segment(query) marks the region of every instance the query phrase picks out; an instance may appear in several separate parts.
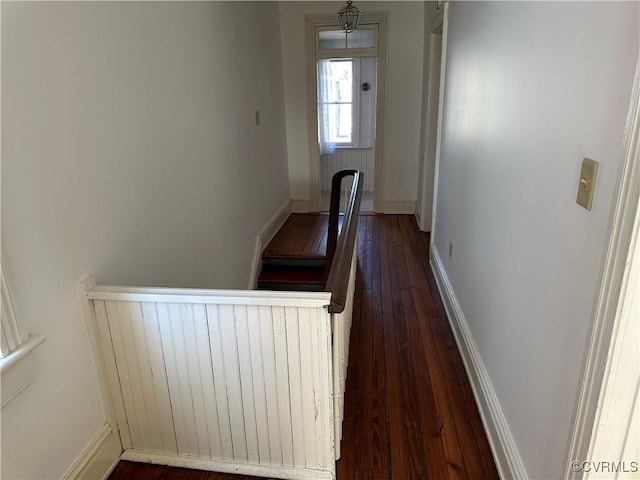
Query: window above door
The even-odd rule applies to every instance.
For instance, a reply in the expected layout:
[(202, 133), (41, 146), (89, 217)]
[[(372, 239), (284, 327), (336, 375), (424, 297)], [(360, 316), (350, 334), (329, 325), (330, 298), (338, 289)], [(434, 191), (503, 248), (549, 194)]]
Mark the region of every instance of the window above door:
[(324, 50), (349, 49), (375, 48), (376, 34), (374, 28), (367, 28), (348, 32), (337, 30), (320, 30), (318, 33), (318, 50)]
[(376, 56), (378, 48), (378, 24), (371, 24), (369, 25), (362, 25), (356, 30), (349, 32), (344, 31), (334, 26), (317, 26), (315, 30), (315, 49), (317, 58), (328, 57), (351, 56), (367, 55)]

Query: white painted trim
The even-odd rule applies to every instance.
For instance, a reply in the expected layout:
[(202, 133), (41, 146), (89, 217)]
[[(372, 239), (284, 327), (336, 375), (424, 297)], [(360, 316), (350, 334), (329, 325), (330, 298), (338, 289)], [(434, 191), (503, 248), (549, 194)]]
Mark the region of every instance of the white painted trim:
[(283, 204), (274, 214), (259, 232), (257, 236), (252, 265), (252, 269), (250, 275), (248, 289), (252, 290), (256, 287), (258, 277), (262, 267), (262, 253), (266, 247), (291, 214), (291, 200), (287, 199)]
[(62, 476), (62, 480), (99, 480), (106, 479), (114, 469), (118, 462), (122, 451), (120, 444), (109, 425), (106, 422), (98, 431)]
[(0, 257), (0, 264), (1, 276), (0, 280), (1, 296), (1, 309), (2, 313), (0, 315), (2, 334), (0, 349), (0, 358), (8, 356), (27, 340), (27, 336), (22, 331), (16, 315), (9, 287), (2, 257)]
[[(315, 26), (339, 25), (335, 16), (321, 14), (305, 15), (305, 60), (307, 95), (307, 130), (309, 161), (309, 179), (310, 205), (308, 211), (319, 211), (321, 201), (320, 180), (320, 156), (318, 146), (318, 119), (316, 94), (317, 90), (316, 64), (315, 35)], [(376, 125), (374, 183), (374, 212), (384, 211), (384, 168), (385, 164), (384, 147), (388, 67), (389, 32), (389, 12), (370, 12), (362, 14), (360, 24), (378, 24), (378, 49), (376, 113)], [(359, 56), (357, 51), (351, 55)], [(299, 211), (294, 207), (293, 212)]]
[(330, 471), (304, 469), (281, 466), (268, 466), (217, 460), (209, 460), (187, 456), (171, 455), (135, 450), (127, 450), (121, 456), (122, 460), (155, 464), (225, 473), (265, 477), (289, 480), (331, 480), (335, 478)]
[(3, 408), (14, 399), (38, 378), (38, 367), (36, 359), (32, 353), (35, 348), (44, 341), (44, 337), (31, 337), (29, 341), (22, 345), (8, 357), (2, 360), (9, 360), (11, 356), (16, 360), (2, 371), (0, 392), (1, 394), (0, 408)]
[(98, 285), (87, 291), (89, 300), (104, 300), (175, 303), (212, 304), (237, 305), (284, 306), (307, 307), (314, 308), (328, 306), (331, 298), (331, 292), (286, 292), (259, 290), (212, 290), (181, 288), (134, 287)]
[(499, 474), (502, 479), (513, 479), (524, 480), (528, 477), (523, 463), (487, 371), (470, 330), (461, 306), (456, 296), (436, 247), (433, 243), (430, 252), (430, 264), (459, 350), (472, 388), (494, 457)]
[(602, 387), (608, 367), (610, 346), (615, 339), (611, 337), (618, 317), (618, 312), (628, 259), (640, 194), (640, 56), (637, 63), (625, 132), (627, 143), (627, 151), (622, 169), (617, 198), (613, 208), (609, 241), (598, 295), (596, 299), (594, 320), (585, 361), (583, 382), (576, 408), (574, 427), (567, 449), (565, 478), (572, 479), (586, 478), (585, 472), (572, 472), (571, 461), (587, 461), (592, 441), (592, 434), (602, 394)]
[(291, 198), (291, 209), (293, 213), (308, 213), (312, 211), (312, 203), (313, 203), (310, 199), (306, 198)]
[(438, 108), (437, 133), (434, 178), (434, 188), (433, 195), (432, 214), (430, 238), (430, 248), (433, 249), (435, 245), (437, 210), (439, 172), (441, 151), (442, 129), (444, 98), (446, 79), (447, 49), (448, 39), (448, 34), (449, 2), (445, 2), (442, 20), (442, 50), (440, 80), (440, 88)]
[[(430, 232), (432, 227), (433, 213), (433, 189), (435, 181), (431, 174), (431, 164), (435, 168), (438, 139), (440, 97), (440, 87), (441, 65), (436, 69), (436, 65), (441, 64), (443, 50), (442, 45), (444, 12), (437, 12), (431, 23), (428, 32), (425, 28), (424, 38), (429, 40), (429, 48), (427, 76), (424, 80), (425, 93), (426, 99), (423, 100), (424, 110), (422, 118), (424, 122), (422, 134), (423, 138), (423, 144), (421, 153), (422, 175), (418, 180), (421, 194), (416, 203), (416, 208), (418, 224), (420, 230)], [(432, 193), (428, 199), (426, 193), (430, 188)], [(435, 128), (435, 139), (433, 134)]]
[(420, 207), (420, 202), (417, 201), (416, 204), (416, 210), (414, 214), (414, 217), (418, 226), (422, 225), (421, 224)]
[(391, 200), (389, 201), (384, 201), (383, 214), (415, 214), (416, 210), (416, 200)]
[(112, 394), (109, 388), (107, 368), (104, 360), (105, 359), (97, 330), (97, 323), (95, 317), (95, 311), (89, 299), (88, 292), (96, 286), (95, 277), (88, 277), (78, 284), (78, 292), (88, 336), (92, 347), (92, 352), (97, 376), (102, 398), (104, 412), (106, 420), (113, 430), (115, 439), (118, 443), (120, 452), (122, 452), (123, 448), (121, 443), (120, 434), (117, 424)]
[(24, 358), (33, 352), (38, 346), (44, 342), (46, 338), (40, 335), (31, 335), (26, 342), (21, 345), (15, 350), (5, 357), (0, 359), (0, 372), (4, 373), (19, 362), (23, 358)]

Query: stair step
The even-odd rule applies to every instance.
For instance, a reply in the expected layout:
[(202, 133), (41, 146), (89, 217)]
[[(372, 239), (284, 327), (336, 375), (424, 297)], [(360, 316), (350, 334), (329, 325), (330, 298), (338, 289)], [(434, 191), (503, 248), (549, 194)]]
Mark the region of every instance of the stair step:
[(284, 255), (263, 255), (262, 260), (263, 268), (278, 267), (288, 267), (311, 268), (324, 268), (325, 260), (325, 256), (306, 256)]
[(324, 268), (309, 268), (274, 266), (263, 268), (263, 270), (258, 279), (258, 288), (268, 290), (310, 291), (324, 291)]

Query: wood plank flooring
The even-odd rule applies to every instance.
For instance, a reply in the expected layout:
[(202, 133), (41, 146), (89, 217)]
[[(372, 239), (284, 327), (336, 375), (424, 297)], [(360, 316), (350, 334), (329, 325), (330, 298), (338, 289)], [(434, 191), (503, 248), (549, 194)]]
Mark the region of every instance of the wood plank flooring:
[(337, 463), (338, 480), (427, 479), (494, 479), (499, 478), (466, 374), (428, 264), (429, 235), (419, 232), (414, 217), (407, 215), (361, 216), (359, 234), (359, 262), (347, 378), (342, 456)]
[[(337, 463), (337, 480), (498, 479), (498, 475), (467, 377), (428, 265), (428, 235), (418, 231), (414, 218), (408, 215), (361, 216), (359, 232), (359, 258), (345, 402), (345, 417), (343, 426), (342, 457)], [(259, 480), (255, 477), (236, 476), (121, 462), (110, 479)]]
[(241, 475), (226, 474), (174, 467), (155, 465), (125, 461), (120, 461), (110, 476), (108, 480), (117, 479), (146, 480), (265, 480), (260, 478)]

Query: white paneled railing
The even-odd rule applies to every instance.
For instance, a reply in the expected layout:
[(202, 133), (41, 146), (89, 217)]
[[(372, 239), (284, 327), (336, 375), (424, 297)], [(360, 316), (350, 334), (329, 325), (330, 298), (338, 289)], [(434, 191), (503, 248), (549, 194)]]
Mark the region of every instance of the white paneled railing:
[(344, 395), (346, 387), (346, 381), (348, 362), (350, 333), (352, 322), (353, 302), (355, 290), (355, 286), (357, 259), (357, 256), (354, 250), (351, 265), (347, 294), (347, 301), (344, 309), (342, 313), (332, 314), (333, 340), (333, 357), (334, 409), (334, 423), (336, 459), (340, 457), (340, 448), (342, 436), (342, 424), (344, 416)]
[[(351, 302), (342, 314), (328, 314), (330, 292), (282, 292), (136, 288), (95, 286), (86, 290), (86, 311), (108, 391), (113, 414), (126, 459), (285, 479), (333, 479), (339, 448), (351, 315)], [(355, 256), (350, 287), (352, 298), (355, 273)]]

